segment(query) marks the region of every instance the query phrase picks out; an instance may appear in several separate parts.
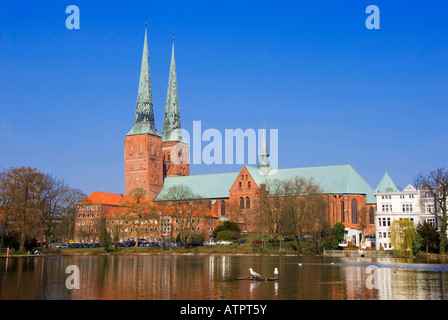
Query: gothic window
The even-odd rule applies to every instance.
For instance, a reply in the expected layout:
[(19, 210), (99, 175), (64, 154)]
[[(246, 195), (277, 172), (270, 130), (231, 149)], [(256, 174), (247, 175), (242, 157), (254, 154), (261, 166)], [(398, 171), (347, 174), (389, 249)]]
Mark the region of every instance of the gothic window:
[(241, 190), (242, 186), (242, 182), (239, 182), (239, 184), (238, 189)]
[(242, 197), (240, 197), (240, 209), (244, 209), (244, 198)]
[(226, 205), (224, 200), (222, 200), (221, 205), (221, 216), (225, 216), (225, 213)]
[(251, 183), (252, 182), (248, 181), (248, 189), (251, 189)]
[(352, 219), (352, 223), (357, 224), (358, 222), (357, 204), (357, 203), (356, 199), (353, 199), (351, 203), (351, 210), (352, 216), (351, 214)]
[(369, 222), (372, 226), (375, 222), (374, 221), (374, 211), (373, 207), (370, 207), (369, 212)]
[(250, 209), (250, 198), (248, 197), (246, 197), (246, 209)]
[(345, 201), (341, 201), (341, 222), (345, 222), (345, 214), (344, 209), (345, 211), (344, 202)]

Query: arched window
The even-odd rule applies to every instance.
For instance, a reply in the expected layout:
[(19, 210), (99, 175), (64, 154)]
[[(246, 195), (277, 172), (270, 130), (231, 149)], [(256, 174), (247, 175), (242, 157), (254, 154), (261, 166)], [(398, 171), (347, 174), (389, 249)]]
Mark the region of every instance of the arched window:
[(244, 209), (244, 198), (242, 197), (240, 197), (240, 209)]
[(374, 211), (373, 207), (370, 207), (369, 212), (369, 223), (372, 225), (374, 225), (375, 222), (374, 217), (375, 213), (374, 215)]
[(246, 197), (246, 209), (250, 209), (250, 198), (248, 197)]
[(242, 182), (239, 182), (239, 184), (238, 189), (241, 190), (242, 186)]
[(248, 189), (251, 189), (251, 183), (252, 182), (248, 181)]
[(345, 214), (344, 209), (345, 211), (344, 202), (342, 199), (341, 204), (341, 222), (345, 222)]
[(355, 224), (358, 224), (358, 218), (357, 207), (357, 203), (356, 199), (353, 199), (351, 203), (351, 222)]
[(224, 200), (222, 200), (221, 205), (221, 216), (225, 216), (225, 213), (226, 205)]

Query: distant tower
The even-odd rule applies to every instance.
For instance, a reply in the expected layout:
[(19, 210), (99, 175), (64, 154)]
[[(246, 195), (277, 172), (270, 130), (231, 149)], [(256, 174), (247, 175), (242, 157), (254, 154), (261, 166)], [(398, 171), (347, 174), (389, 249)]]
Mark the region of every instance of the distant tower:
[(175, 64), (174, 43), (174, 36), (173, 38), (172, 51), (169, 76), (164, 120), (162, 136), (163, 177), (167, 177), (176, 176), (182, 176), (189, 175), (190, 168), (189, 161), (189, 147), (182, 135), (178, 93), (176, 68)]
[(147, 35), (147, 30), (145, 27), (145, 34), (141, 67), (138, 92), (135, 115), (134, 125), (125, 138), (124, 154), (125, 166), (125, 190), (127, 195), (133, 188), (142, 188), (146, 190), (148, 199), (152, 200), (157, 196), (163, 185), (162, 146), (162, 139), (155, 126), (154, 119), (153, 105), (150, 74)]
[(264, 125), (262, 138), (261, 147), (259, 153), (259, 163), (258, 167), (260, 171), (261, 174), (268, 174), (271, 169), (270, 164), (268, 148), (267, 146), (266, 131), (265, 125)]

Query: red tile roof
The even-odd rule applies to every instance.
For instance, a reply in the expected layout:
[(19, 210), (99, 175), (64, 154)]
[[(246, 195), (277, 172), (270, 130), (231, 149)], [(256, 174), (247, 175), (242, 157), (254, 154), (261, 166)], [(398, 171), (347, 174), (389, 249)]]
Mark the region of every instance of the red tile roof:
[(359, 229), (360, 231), (361, 227), (352, 223), (348, 222), (343, 222), (344, 226), (347, 228), (355, 229)]
[(79, 203), (80, 204), (102, 204), (118, 206), (122, 204), (125, 200), (131, 201), (132, 198), (126, 195), (101, 192), (96, 191), (92, 193)]

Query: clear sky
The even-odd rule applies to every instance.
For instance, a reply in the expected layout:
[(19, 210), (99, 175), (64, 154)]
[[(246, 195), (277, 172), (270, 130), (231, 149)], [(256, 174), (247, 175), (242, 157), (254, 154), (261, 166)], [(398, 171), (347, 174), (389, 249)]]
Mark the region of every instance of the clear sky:
[[(420, 171), (427, 172), (447, 164), (448, 44), (448, 1), (388, 1), (376, 0), (336, 1), (212, 0), (154, 1), (113, 1), (73, 0), (41, 1), (1, 0), (0, 5), (0, 168), (31, 166), (48, 173), (87, 193), (97, 191), (124, 193), (124, 137), (133, 125), (146, 19), (148, 23), (148, 44), (156, 127), (161, 133), (167, 88), (172, 39), (174, 32), (180, 109), (183, 127), (190, 131), (194, 120), (202, 121), (202, 128), (228, 129), (262, 128), (264, 121), (268, 129), (279, 129), (279, 168), (346, 164), (350, 162), (374, 189), (386, 170), (398, 186), (404, 188)], [(202, 165), (191, 166), (191, 174), (240, 171), (241, 165)], [(367, 6), (374, 4), (380, 8), (380, 30), (368, 30), (365, 25)], [(80, 30), (66, 29), (66, 6), (78, 5), (80, 12)]]

